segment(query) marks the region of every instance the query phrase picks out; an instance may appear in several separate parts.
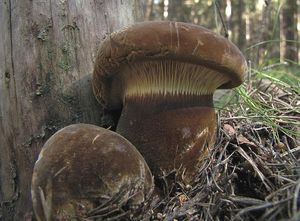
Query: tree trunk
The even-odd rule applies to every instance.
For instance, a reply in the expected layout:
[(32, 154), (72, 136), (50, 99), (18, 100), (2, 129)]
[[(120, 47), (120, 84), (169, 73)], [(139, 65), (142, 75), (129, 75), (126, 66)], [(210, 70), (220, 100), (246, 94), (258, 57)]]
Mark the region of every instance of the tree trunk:
[(108, 33), (142, 18), (142, 4), (137, 0), (133, 1), (117, 0), (30, 0), (0, 0), (0, 7), (0, 111), (0, 220), (31, 220), (32, 214), (32, 209), (30, 192), (31, 176), (33, 167), (39, 152), (45, 141), (57, 130), (67, 125), (80, 122), (101, 125), (102, 110), (95, 100), (91, 88), (91, 75), (99, 41)]
[(245, 3), (244, 1), (238, 1), (237, 6), (237, 10), (236, 14), (237, 18), (236, 31), (235, 30), (237, 37), (237, 44), (240, 49), (240, 50), (244, 51), (246, 46), (246, 22), (244, 16), (246, 10)]
[(291, 61), (297, 62), (298, 60), (297, 49), (297, 42), (296, 44), (297, 38), (297, 16), (296, 18), (297, 12), (297, 0), (285, 0), (283, 4), (282, 9), (280, 16), (280, 40), (281, 38), (280, 46), (280, 59), (282, 62), (286, 60)]
[(147, 21), (151, 20), (151, 19), (153, 15), (153, 10), (154, 0), (147, 0), (146, 8), (145, 13), (145, 20), (149, 20)]

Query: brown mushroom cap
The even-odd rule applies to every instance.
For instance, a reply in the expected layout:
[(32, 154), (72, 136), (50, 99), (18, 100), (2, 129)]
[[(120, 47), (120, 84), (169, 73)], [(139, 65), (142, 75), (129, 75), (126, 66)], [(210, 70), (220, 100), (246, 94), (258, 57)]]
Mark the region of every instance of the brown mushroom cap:
[[(132, 144), (124, 138), (116, 133), (96, 126), (85, 124), (76, 124), (64, 128), (53, 135), (45, 144), (34, 167), (32, 182), (32, 198), (34, 210), (38, 220), (52, 220), (62, 218), (69, 221), (71, 216), (80, 216), (78, 209), (84, 209), (86, 213), (80, 214), (84, 217), (88, 216), (91, 210), (109, 200), (114, 200), (114, 203), (126, 202), (130, 205), (138, 205), (144, 202), (152, 191), (153, 185), (153, 181), (151, 173), (144, 159)], [(92, 213), (89, 215), (96, 215)]]
[[(124, 82), (120, 83), (117, 81), (124, 81), (124, 78), (135, 78), (133, 71), (141, 67), (148, 72), (152, 63), (156, 64), (156, 69), (163, 68), (176, 69), (175, 65), (182, 63), (189, 64), (181, 69), (187, 69), (186, 72), (195, 72), (194, 76), (199, 72), (205, 73), (198, 78), (203, 79), (205, 75), (214, 79), (219, 79), (220, 75), (224, 78), (214, 85), (217, 88), (231, 88), (240, 85), (243, 81), (247, 69), (247, 65), (244, 57), (237, 47), (227, 39), (211, 31), (200, 26), (180, 22), (157, 21), (153, 22), (142, 22), (126, 28), (120, 31), (113, 33), (104, 40), (100, 47), (95, 65), (93, 80), (93, 87), (95, 95), (99, 102), (109, 108), (119, 108), (124, 98)], [(155, 61), (164, 61), (169, 62), (169, 64), (155, 63)], [(198, 79), (193, 80), (193, 76), (188, 78), (197, 83)], [(125, 71), (128, 66), (135, 66), (129, 70)], [(139, 79), (136, 79), (135, 84), (140, 84)], [(150, 83), (141, 84), (143, 88)], [(189, 83), (183, 82), (187, 88)], [(148, 66), (143, 63), (150, 62)], [(168, 87), (167, 83), (161, 83)], [(158, 81), (152, 84), (159, 84)], [(124, 77), (119, 75), (129, 75)], [(182, 93), (190, 93), (190, 91), (186, 92)], [(211, 92), (211, 87), (208, 92)]]

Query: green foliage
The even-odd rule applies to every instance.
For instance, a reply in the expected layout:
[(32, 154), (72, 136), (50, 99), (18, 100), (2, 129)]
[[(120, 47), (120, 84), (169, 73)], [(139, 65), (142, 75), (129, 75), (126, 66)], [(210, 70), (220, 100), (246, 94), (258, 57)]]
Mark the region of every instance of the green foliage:
[(300, 73), (298, 67), (280, 67), (275, 68), (270, 67), (264, 67), (262, 71), (253, 69), (251, 70), (252, 78), (250, 82), (246, 82), (232, 93), (222, 97), (222, 99), (216, 103), (217, 108), (227, 112), (231, 112), (235, 118), (243, 118), (251, 124), (255, 123), (267, 126), (272, 132), (274, 140), (279, 142), (281, 133), (289, 137), (300, 137), (299, 131), (300, 123), (300, 88), (299, 90), (300, 83), (299, 78)]

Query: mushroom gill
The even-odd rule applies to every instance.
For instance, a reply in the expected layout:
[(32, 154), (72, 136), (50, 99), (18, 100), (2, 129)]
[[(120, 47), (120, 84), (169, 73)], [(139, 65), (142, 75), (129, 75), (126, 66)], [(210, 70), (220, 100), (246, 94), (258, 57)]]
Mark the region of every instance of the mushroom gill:
[(138, 62), (130, 64), (124, 67), (122, 74), (120, 74), (114, 78), (113, 83), (112, 91), (116, 91), (122, 87), (123, 101), (131, 97), (138, 97), (142, 99), (146, 98), (148, 99), (159, 95), (161, 100), (164, 96), (191, 95), (197, 96), (200, 95), (211, 95), (219, 87), (229, 81), (229, 77), (216, 70), (199, 65), (190, 63), (171, 60), (153, 60), (155, 61)]

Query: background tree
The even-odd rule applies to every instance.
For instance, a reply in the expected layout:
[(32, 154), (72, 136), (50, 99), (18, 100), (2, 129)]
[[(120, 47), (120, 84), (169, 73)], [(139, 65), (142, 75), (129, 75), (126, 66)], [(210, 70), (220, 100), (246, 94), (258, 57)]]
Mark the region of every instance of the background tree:
[(297, 30), (297, 0), (286, 0), (283, 2), (282, 9), (280, 15), (280, 39), (282, 40), (280, 46), (280, 55), (281, 61), (287, 60), (297, 62), (298, 60), (298, 51), (297, 44), (294, 43), (297, 41), (297, 32), (294, 31)]
[(149, 0), (152, 4), (151, 16), (145, 18), (151, 20), (171, 20), (189, 22), (208, 27), (225, 36), (225, 33), (219, 13), (221, 14), (229, 34), (229, 39), (235, 43), (244, 53), (254, 66), (261, 66), (285, 61), (298, 62), (297, 56), (299, 47), (297, 23), (297, 17), (300, 22), (300, 9), (299, 0), (258, 0), (244, 1), (222, 0), (209, 0), (205, 1), (201, 0)]
[(24, 220), (32, 216), (31, 207), (30, 187), (32, 170), (38, 154), (45, 141), (60, 128), (73, 123), (89, 123), (101, 125), (102, 110), (95, 100), (91, 88), (90, 76), (93, 70), (93, 62), (96, 55), (98, 42), (108, 33), (134, 22), (142, 19), (142, 8), (141, 1), (105, 0), (107, 1), (45, 0), (24, 1), (10, 0), (0, 0), (0, 7), (0, 110), (0, 220)]

